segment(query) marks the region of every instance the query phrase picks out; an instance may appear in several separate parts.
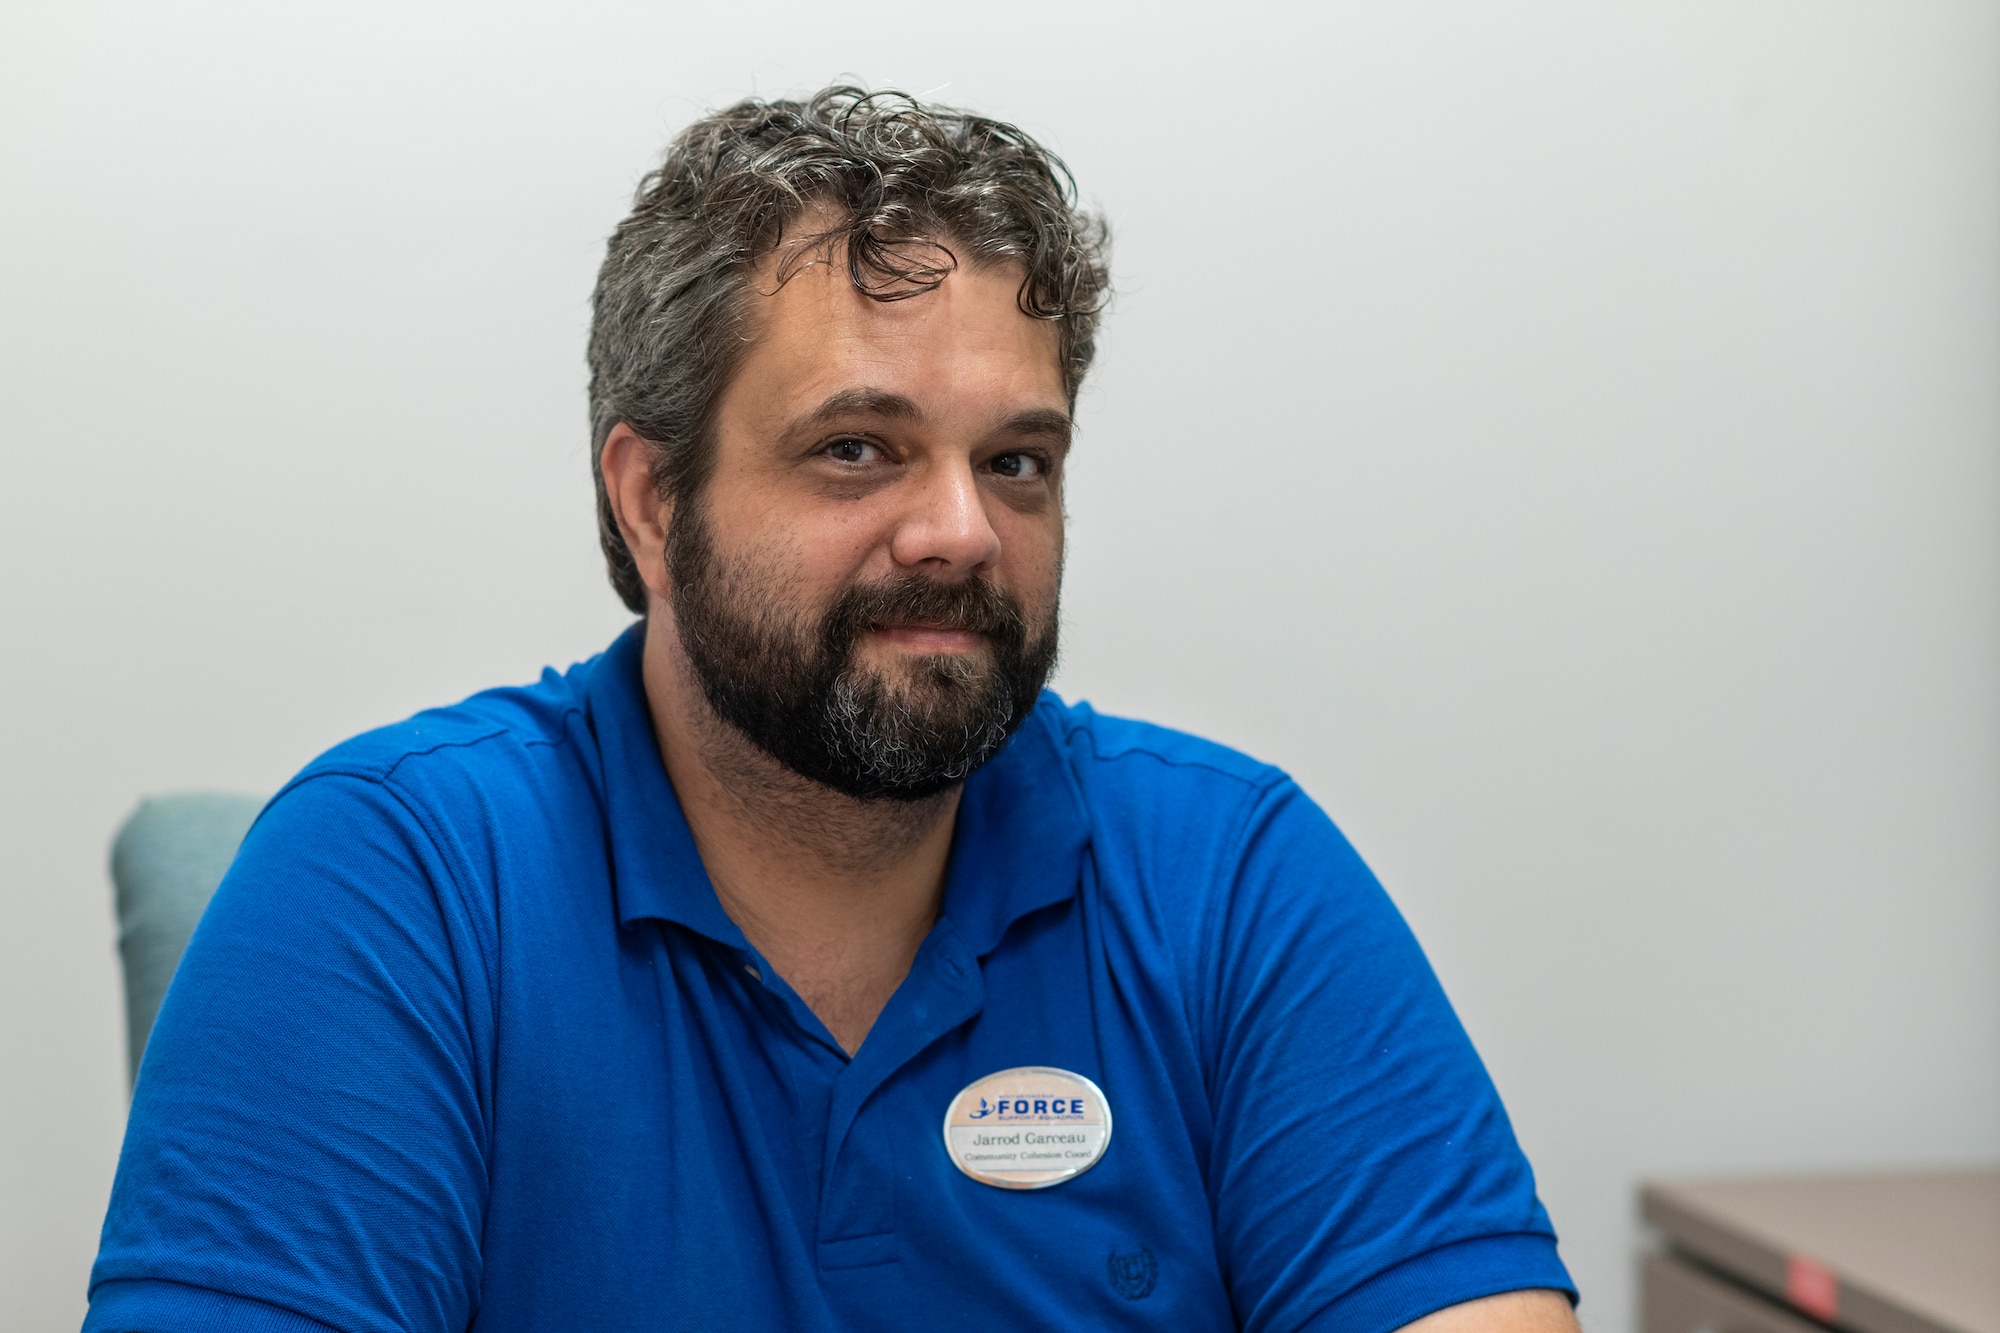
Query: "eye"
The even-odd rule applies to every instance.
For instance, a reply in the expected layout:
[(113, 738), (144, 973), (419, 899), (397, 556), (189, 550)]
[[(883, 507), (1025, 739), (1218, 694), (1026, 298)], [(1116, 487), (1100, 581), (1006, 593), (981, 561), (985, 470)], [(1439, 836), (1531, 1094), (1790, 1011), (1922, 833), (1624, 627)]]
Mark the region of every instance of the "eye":
[(1000, 455), (992, 460), (991, 467), (997, 474), (1010, 479), (1036, 479), (1045, 473), (1045, 461), (1035, 454), (1015, 452)]
[(837, 462), (856, 465), (877, 461), (881, 455), (880, 449), (869, 441), (853, 438), (844, 438), (832, 442), (825, 447), (825, 454)]

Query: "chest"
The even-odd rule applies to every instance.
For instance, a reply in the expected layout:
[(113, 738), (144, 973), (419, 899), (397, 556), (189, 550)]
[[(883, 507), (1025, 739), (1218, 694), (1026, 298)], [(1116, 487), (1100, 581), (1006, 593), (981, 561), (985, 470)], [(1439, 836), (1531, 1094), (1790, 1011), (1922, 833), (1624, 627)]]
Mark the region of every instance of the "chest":
[[(1020, 921), (1000, 949), (976, 959), (941, 921), (853, 1060), (846, 1060), (782, 984), (757, 974), (757, 959), (667, 926), (602, 941), (596, 983), (543, 992), (517, 974), (501, 1004), (492, 1081), (491, 1180), (480, 1329), (705, 1327), (837, 1330), (928, 1325), (947, 1315), (961, 1329), (1045, 1327), (1233, 1328), (1216, 1260), (1205, 1181), (1206, 1132), (1200, 1076), (1173, 1006), (1154, 1003), (1114, 970), (1085, 900)], [(982, 1076), (1025, 1065), (1065, 1068), (1101, 1086), (1116, 1124), (1102, 1157), (1083, 1174), (1044, 1190), (1003, 1189), (974, 1179), (954, 1163), (942, 1130), (952, 1097)]]

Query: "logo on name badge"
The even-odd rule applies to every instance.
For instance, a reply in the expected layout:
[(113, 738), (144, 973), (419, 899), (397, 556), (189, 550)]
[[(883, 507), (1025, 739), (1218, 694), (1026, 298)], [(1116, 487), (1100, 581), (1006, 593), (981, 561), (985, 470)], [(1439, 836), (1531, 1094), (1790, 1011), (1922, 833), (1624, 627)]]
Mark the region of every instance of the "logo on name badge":
[(980, 1182), (1007, 1189), (1040, 1189), (1061, 1183), (1088, 1169), (1102, 1157), (1111, 1138), (1112, 1122), (1107, 1099), (1095, 1083), (1081, 1075), (1051, 1067), (1027, 1066), (1000, 1071), (973, 1082), (952, 1099), (944, 1121), (945, 1150), (959, 1169)]

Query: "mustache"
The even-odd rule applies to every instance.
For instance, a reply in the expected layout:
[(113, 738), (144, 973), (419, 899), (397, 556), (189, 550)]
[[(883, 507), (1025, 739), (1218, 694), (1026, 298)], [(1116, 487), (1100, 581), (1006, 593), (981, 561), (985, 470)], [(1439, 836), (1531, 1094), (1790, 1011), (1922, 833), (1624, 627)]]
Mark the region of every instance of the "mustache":
[(998, 645), (1017, 644), (1026, 637), (1026, 620), (1019, 602), (1010, 594), (982, 577), (949, 584), (918, 574), (905, 574), (874, 583), (854, 586), (843, 593), (825, 615), (821, 638), (828, 649), (842, 654), (869, 628), (884, 623), (911, 622), (983, 634)]

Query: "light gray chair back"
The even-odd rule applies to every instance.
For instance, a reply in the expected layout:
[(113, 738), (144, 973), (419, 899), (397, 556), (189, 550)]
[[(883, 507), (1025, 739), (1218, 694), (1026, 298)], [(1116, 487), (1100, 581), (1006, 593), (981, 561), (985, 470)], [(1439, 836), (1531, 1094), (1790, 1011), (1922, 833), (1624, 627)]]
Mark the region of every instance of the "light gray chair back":
[(148, 798), (124, 821), (113, 839), (111, 861), (126, 989), (129, 1068), (134, 1080), (153, 1020), (190, 935), (264, 801), (256, 797), (220, 792), (188, 792)]

